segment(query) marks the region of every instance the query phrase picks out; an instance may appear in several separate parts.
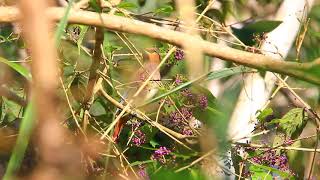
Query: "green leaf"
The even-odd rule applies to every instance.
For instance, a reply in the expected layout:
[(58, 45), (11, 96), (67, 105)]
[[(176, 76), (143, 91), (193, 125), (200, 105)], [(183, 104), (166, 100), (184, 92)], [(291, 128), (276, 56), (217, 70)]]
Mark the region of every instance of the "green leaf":
[(3, 98), (3, 102), (5, 109), (4, 107), (6, 114), (11, 115), (12, 115), (16, 118), (18, 118), (20, 113), (21, 113), (21, 106), (18, 104), (12, 101), (8, 100), (5, 98)]
[(149, 163), (153, 163), (155, 161), (153, 160), (147, 160), (145, 161), (136, 161), (132, 163), (129, 164), (130, 167), (134, 166), (141, 165)]
[(305, 125), (306, 114), (302, 108), (295, 108), (293, 109), (292, 109), (288, 112), (280, 119), (279, 120), (279, 124), (281, 128), (282, 129), (284, 130), (287, 136), (291, 136), (299, 130), (300, 130), (304, 123)]
[(89, 3), (90, 7), (92, 7), (95, 11), (96, 12), (102, 12), (101, 8), (97, 2), (97, 0), (90, 0)]
[(253, 31), (251, 32), (260, 33), (266, 32), (264, 33), (270, 32), (279, 26), (282, 22), (283, 21), (276, 21), (264, 20), (260, 20), (262, 21), (258, 21), (250, 24), (242, 28), (242, 30)]
[(283, 22), (281, 21), (275, 21), (261, 20), (263, 21), (259, 21), (249, 24), (246, 25), (240, 29), (239, 29), (232, 27), (231, 28), (234, 34), (244, 43), (251, 46), (255, 44), (254, 37), (254, 35), (265, 33), (269, 32), (273, 30), (277, 27)]
[(1, 124), (4, 125), (10, 124), (12, 123), (19, 118), (20, 118), (21, 110), (21, 106), (12, 101), (5, 99), (7, 98), (2, 97), (2, 99), (0, 99), (0, 101), (2, 100), (1, 106), (1, 110), (3, 114), (3, 116), (1, 120)]
[(8, 166), (3, 179), (6, 180), (12, 179), (12, 178), (14, 174), (20, 167), (22, 161), (32, 133), (34, 127), (36, 122), (34, 116), (34, 106), (32, 102), (27, 106), (27, 108), (24, 114), (19, 131), (19, 135), (17, 139), (16, 145), (13, 150), (12, 154), (10, 158)]
[(106, 108), (105, 108), (103, 103), (99, 100), (99, 99), (95, 101), (90, 108), (90, 115), (95, 116), (101, 116), (107, 114)]
[(118, 8), (129, 9), (127, 10), (138, 8), (138, 6), (136, 4), (129, 2), (122, 1), (118, 6)]
[(254, 165), (250, 165), (250, 171), (252, 180), (261, 180), (259, 179), (271, 180), (273, 179), (271, 173), (270, 175), (271, 171), (269, 170), (264, 169), (259, 166)]
[(154, 102), (163, 98), (167, 96), (180, 90), (184, 89), (194, 83), (198, 82), (202, 80), (209, 80), (218, 79), (241, 73), (243, 73), (253, 71), (249, 68), (246, 68), (242, 66), (238, 66), (236, 67), (223, 69), (218, 71), (210, 72), (195, 79), (182, 84), (171, 90), (152, 99), (144, 104), (145, 105)]
[(208, 73), (206, 81), (207, 80), (209, 80), (218, 79), (234, 75), (242, 73), (245, 73), (252, 72), (252, 70), (253, 69), (242, 66), (236, 66), (238, 67), (227, 68), (216, 71), (211, 71), (213, 72)]
[(251, 173), (252, 173), (251, 178), (257, 180), (264, 179), (268, 179), (272, 180), (274, 176), (280, 176), (281, 179), (291, 179), (292, 176), (287, 172), (284, 172), (279, 170), (275, 168), (270, 167), (258, 164), (251, 164), (249, 168)]
[(160, 145), (153, 137), (149, 142), (152, 147), (155, 148), (155, 147)]
[(153, 127), (149, 124), (145, 124), (141, 127), (140, 128), (147, 138), (146, 140), (147, 142), (151, 140), (149, 139), (153, 139), (155, 135), (159, 130), (158, 129)]
[(262, 111), (260, 113), (257, 118), (259, 121), (260, 122), (264, 122), (264, 121), (266, 118), (267, 117), (273, 114), (273, 110), (271, 108), (267, 108)]
[(106, 45), (105, 48), (106, 51), (111, 54), (115, 51), (118, 51), (122, 49), (124, 47), (120, 46), (109, 44), (110, 45)]
[(158, 8), (155, 12), (155, 14), (162, 14), (169, 15), (173, 12), (174, 8), (170, 5), (165, 5), (162, 7)]
[(5, 64), (9, 66), (23, 76), (28, 80), (31, 80), (32, 78), (32, 76), (28, 69), (21, 65), (17, 63), (12, 62), (2, 57), (0, 57), (0, 62)]
[(104, 35), (103, 48), (105, 52), (105, 53), (108, 57), (112, 57), (110, 56), (115, 52), (113, 51), (118, 51), (122, 49), (124, 47), (116, 45), (114, 42), (115, 41), (112, 37), (111, 33), (105, 32)]

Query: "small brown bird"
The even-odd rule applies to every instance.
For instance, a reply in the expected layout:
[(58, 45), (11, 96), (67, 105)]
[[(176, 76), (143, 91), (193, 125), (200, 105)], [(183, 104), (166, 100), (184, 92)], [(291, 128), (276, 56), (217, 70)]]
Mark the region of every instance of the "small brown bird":
[[(138, 69), (134, 74), (131, 79), (132, 82), (136, 82), (134, 84), (134, 88), (129, 90), (126, 95), (125, 95), (127, 99), (131, 99), (136, 92), (143, 83), (156, 69), (160, 62), (160, 56), (156, 48), (147, 48), (143, 54), (143, 66)], [(134, 106), (138, 106), (143, 104), (146, 100), (150, 99), (157, 93), (159, 81), (161, 80), (160, 72), (158, 69), (152, 77), (150, 81), (140, 94), (134, 100), (132, 104)], [(124, 125), (128, 119), (127, 117), (123, 117), (116, 123), (113, 135), (113, 139), (115, 142), (118, 138)]]

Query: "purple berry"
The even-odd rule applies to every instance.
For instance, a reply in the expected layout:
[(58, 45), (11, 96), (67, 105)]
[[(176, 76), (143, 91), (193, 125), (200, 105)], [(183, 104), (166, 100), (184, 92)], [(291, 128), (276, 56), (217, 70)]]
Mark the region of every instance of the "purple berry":
[(193, 132), (189, 127), (185, 127), (182, 132), (183, 136), (184, 135), (190, 136), (193, 135)]
[(141, 165), (140, 164), (139, 169), (137, 173), (141, 178), (145, 180), (149, 180), (150, 179), (148, 175), (145, 167)]
[(182, 60), (184, 57), (184, 51), (180, 49), (177, 49), (174, 54), (174, 58), (178, 61)]
[(163, 146), (161, 146), (158, 150), (154, 151), (154, 152), (151, 158), (155, 160), (157, 160), (161, 162), (162, 163), (164, 163), (164, 158), (162, 158), (166, 155), (169, 155), (171, 152), (172, 151), (167, 148)]
[(140, 130), (137, 130), (134, 134), (134, 136), (131, 141), (135, 146), (140, 146), (146, 142), (146, 137), (144, 133)]
[(182, 79), (181, 75), (177, 75), (175, 81), (176, 84), (178, 85), (182, 83)]
[(199, 95), (198, 98), (199, 105), (202, 110), (206, 109), (208, 105), (208, 101), (207, 97), (203, 95)]

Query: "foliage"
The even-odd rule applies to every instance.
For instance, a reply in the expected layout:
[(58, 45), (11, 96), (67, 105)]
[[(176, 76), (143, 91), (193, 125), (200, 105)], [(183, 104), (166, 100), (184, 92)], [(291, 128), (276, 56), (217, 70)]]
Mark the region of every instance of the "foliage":
[[(289, 179), (301, 178), (303, 174), (294, 171), (293, 167), (298, 165), (288, 160), (294, 145), (304, 143), (304, 137), (300, 137), (309, 120), (315, 120), (316, 112), (312, 109), (300, 104), (292, 106), (300, 96), (290, 91), (294, 97), (293, 101), (284, 91), (285, 99), (270, 99), (271, 104), (256, 113), (257, 122), (251, 141), (235, 142), (228, 135), (229, 118), (241, 85), (243, 76), (257, 72), (246, 67), (227, 63), (225, 68), (213, 71), (209, 69), (214, 60), (207, 56), (203, 57), (205, 71), (196, 79), (189, 79), (188, 74), (189, 70), (185, 59), (191, 56), (181, 47), (177, 47), (145, 37), (104, 29), (102, 33), (103, 41), (101, 45), (97, 43), (97, 27), (79, 24), (68, 23), (68, 17), (73, 4), (80, 1), (69, 1), (65, 13), (57, 25), (54, 37), (57, 49), (61, 81), (56, 89), (60, 115), (64, 118), (60, 124), (73, 135), (67, 138), (66, 146), (73, 138), (83, 157), (83, 170), (87, 177), (101, 177), (113, 179), (118, 175), (130, 177), (132, 173), (143, 179), (189, 179), (202, 180), (212, 178), (210, 173), (220, 168), (223, 174), (228, 174), (234, 165), (236, 173), (242, 177), (253, 179), (272, 179), (276, 178)], [(22, 174), (26, 158), (32, 158), (36, 161), (38, 157), (29, 155), (29, 151), (38, 151), (38, 147), (31, 140), (36, 128), (34, 108), (30, 91), (26, 84), (34, 85), (29, 68), (30, 54), (28, 47), (19, 34), (14, 32), (10, 24), (0, 28), (0, 139), (8, 137), (7, 128), (20, 135), (10, 144), (6, 141), (0, 142), (0, 157), (4, 156), (6, 169), (5, 178), (9, 179), (13, 176)], [(266, 34), (279, 26), (283, 22), (268, 20), (262, 16), (255, 17), (259, 12), (246, 11), (248, 0), (218, 0), (213, 8), (205, 12), (198, 24), (199, 35), (204, 39), (210, 41), (225, 41), (228, 45), (247, 50), (256, 49), (257, 54)], [(179, 19), (174, 1), (124, 0), (114, 6), (115, 15), (128, 17), (180, 31), (184, 25)], [(319, 56), (318, 43), (320, 35), (317, 30), (319, 26), (319, 6), (315, 6), (310, 14), (311, 22), (302, 47), (302, 57), (313, 58)], [(154, 70), (147, 65), (151, 60), (146, 58), (151, 47), (155, 48), (161, 59), (168, 58), (157, 73), (161, 75), (160, 79), (151, 79), (137, 96), (133, 96)], [(309, 96), (309, 92), (318, 91), (318, 87), (307, 85), (293, 79), (287, 83), (295, 85), (296, 89), (279, 84), (283, 89), (296, 90), (316, 107), (318, 103), (316, 98)], [(84, 10), (102, 13), (111, 13), (111, 6), (101, 7), (98, 0), (90, 0)], [(101, 83), (92, 95), (92, 100), (86, 100), (89, 87), (89, 79), (93, 72), (97, 75), (96, 83)], [(208, 87), (212, 80), (219, 81), (222, 85), (224, 94), (215, 97)], [(271, 4), (275, 10), (281, 1), (275, 0), (259, 0), (257, 10)], [(210, 1), (197, 0), (196, 10), (199, 15), (204, 11)], [(27, 102), (26, 107), (7, 95), (11, 93)], [(24, 51), (27, 57), (23, 63), (17, 62), (19, 55), (18, 50)], [(95, 58), (96, 45), (101, 46), (102, 54), (97, 63)], [(119, 120), (119, 126), (111, 127), (125, 107), (129, 108)], [(115, 130), (121, 129), (116, 137), (111, 133), (106, 133), (106, 128)], [(88, 143), (99, 141), (98, 145), (87, 148), (82, 141)], [(250, 15), (250, 20), (243, 20), (246, 13)], [(98, 66), (96, 73), (91, 71), (94, 65)], [(317, 67), (314, 71), (305, 73), (319, 74)], [(238, 21), (228, 26), (230, 19)], [(11, 92), (5, 94), (2, 88)], [(234, 157), (231, 163), (228, 157)], [(222, 157), (220, 162), (215, 157)], [(31, 164), (29, 174), (33, 171)]]
[(279, 127), (284, 131), (286, 135), (290, 137), (298, 130), (306, 123), (306, 116), (304, 110), (300, 108), (295, 108), (293, 109), (292, 109), (280, 119), (275, 119), (270, 123), (279, 123)]
[(260, 37), (264, 36), (262, 35), (269, 32), (273, 30), (283, 22), (279, 21), (270, 21), (262, 20), (264, 21), (259, 21), (251, 23), (249, 23), (243, 26), (241, 29), (233, 28), (232, 29), (234, 33), (241, 41), (247, 45), (251, 46), (259, 42), (255, 42), (257, 41), (255, 37)]

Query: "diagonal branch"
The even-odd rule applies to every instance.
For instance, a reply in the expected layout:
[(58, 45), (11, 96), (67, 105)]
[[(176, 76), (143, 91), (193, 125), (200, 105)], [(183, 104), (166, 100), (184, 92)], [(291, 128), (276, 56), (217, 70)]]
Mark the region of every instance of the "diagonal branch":
[[(167, 42), (179, 46), (189, 42), (190, 43), (197, 44), (200, 49), (207, 55), (217, 57), (224, 60), (243, 65), (261, 70), (270, 71), (290, 76), (313, 83), (320, 85), (320, 77), (315, 73), (320, 66), (320, 59), (309, 63), (300, 63), (279, 61), (280, 59), (265, 56), (260, 54), (256, 54), (232, 48), (203, 40), (197, 37), (184, 33), (171, 30), (151, 24), (140, 21), (118, 16), (105, 14), (98, 14), (98, 13), (80, 10), (77, 11), (71, 10), (68, 20), (72, 23), (76, 23), (97, 26), (104, 27), (115, 31), (119, 31), (148, 36), (152, 38)], [(20, 13), (18, 9), (14, 7), (0, 7), (0, 22), (10, 22), (19, 20), (20, 16)], [(46, 14), (54, 20), (60, 20), (64, 14), (64, 8), (48, 8)]]

